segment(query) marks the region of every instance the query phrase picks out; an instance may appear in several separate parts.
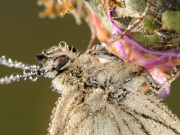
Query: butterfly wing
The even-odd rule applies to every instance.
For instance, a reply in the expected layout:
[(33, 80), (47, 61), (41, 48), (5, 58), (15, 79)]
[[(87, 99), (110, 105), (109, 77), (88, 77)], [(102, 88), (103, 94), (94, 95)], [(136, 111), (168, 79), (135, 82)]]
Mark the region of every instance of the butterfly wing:
[(118, 135), (116, 134), (125, 135), (132, 135), (136, 134), (141, 135), (175, 135), (180, 134), (180, 121), (170, 112), (166, 106), (161, 103), (159, 99), (156, 98), (152, 95), (146, 95), (136, 92), (132, 92), (128, 93), (125, 99), (121, 101), (116, 103), (108, 101), (105, 91), (100, 88), (95, 88), (90, 90), (86, 93), (81, 92), (76, 88), (68, 92), (61, 98), (60, 98), (55, 111), (54, 116), (52, 120), (52, 124), (49, 131), (51, 135), (61, 135), (65, 134), (70, 135), (74, 134), (77, 135), (83, 135), (87, 134), (89, 135), (93, 134), (98, 135)]
[[(170, 112), (170, 110), (163, 104), (159, 102), (161, 101), (154, 96), (152, 95), (146, 95), (137, 92), (135, 93), (132, 92), (127, 95), (126, 99), (121, 102), (123, 103), (120, 103), (120, 107), (123, 113), (124, 113), (129, 116), (127, 118), (132, 120), (134, 124), (133, 125), (129, 122), (125, 119), (123, 120), (127, 121), (128, 125), (132, 125), (129, 129), (130, 130), (133, 132), (136, 132), (136, 130), (140, 130), (147, 134), (160, 135), (166, 135), (164, 134), (175, 135), (180, 134), (180, 122), (178, 118)], [(135, 128), (135, 125), (140, 125), (140, 128)]]

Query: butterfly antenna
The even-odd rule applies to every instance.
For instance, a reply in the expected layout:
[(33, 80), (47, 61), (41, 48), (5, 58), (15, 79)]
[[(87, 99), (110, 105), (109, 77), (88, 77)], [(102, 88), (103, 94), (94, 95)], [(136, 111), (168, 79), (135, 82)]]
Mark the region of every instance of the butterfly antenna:
[(18, 82), (18, 81), (30, 79), (32, 81), (36, 81), (39, 76), (45, 75), (46, 72), (44, 68), (40, 68), (39, 66), (35, 65), (28, 65), (21, 62), (15, 61), (13, 61), (9, 58), (8, 60), (5, 56), (1, 56), (3, 57), (0, 57), (0, 64), (8, 67), (20, 69), (23, 69), (23, 74), (21, 75), (19, 74), (15, 75), (13, 74), (8, 77), (7, 76), (3, 78), (0, 78), (0, 84), (8, 84), (14, 82)]
[(0, 57), (0, 64), (11, 68), (14, 68), (26, 70), (33, 70), (34, 68), (34, 70), (38, 68), (36, 65), (31, 65), (25, 64), (21, 62), (16, 61), (12, 61), (12, 59), (8, 58), (8, 60), (5, 56), (1, 56), (3, 57)]

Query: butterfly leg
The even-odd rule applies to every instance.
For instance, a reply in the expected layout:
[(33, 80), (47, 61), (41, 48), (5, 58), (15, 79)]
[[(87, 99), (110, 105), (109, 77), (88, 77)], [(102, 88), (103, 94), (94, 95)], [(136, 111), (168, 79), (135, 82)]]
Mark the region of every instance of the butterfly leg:
[(174, 67), (173, 68), (171, 71), (171, 76), (167, 81), (162, 84), (160, 90), (164, 89), (165, 88), (169, 85), (176, 79), (180, 76), (180, 65), (178, 65)]
[(138, 19), (128, 26), (127, 30), (126, 30), (121, 34), (115, 34), (111, 36), (107, 42), (100, 42), (99, 44), (95, 45), (90, 49), (86, 52), (89, 54), (93, 54), (107, 47), (108, 45), (117, 41), (127, 34), (135, 28), (141, 23), (142, 23), (145, 17), (148, 13), (151, 7), (152, 0), (148, 0), (147, 3), (147, 5), (144, 12), (141, 17), (138, 18)]
[(167, 81), (162, 84), (155, 83), (154, 79), (152, 78), (150, 74), (146, 71), (141, 74), (146, 78), (147, 82), (149, 85), (151, 90), (156, 91), (154, 92), (158, 94), (158, 92), (159, 92), (165, 88), (169, 85), (176, 79), (180, 76), (180, 65), (176, 65), (178, 66), (173, 67), (171, 74), (171, 76)]

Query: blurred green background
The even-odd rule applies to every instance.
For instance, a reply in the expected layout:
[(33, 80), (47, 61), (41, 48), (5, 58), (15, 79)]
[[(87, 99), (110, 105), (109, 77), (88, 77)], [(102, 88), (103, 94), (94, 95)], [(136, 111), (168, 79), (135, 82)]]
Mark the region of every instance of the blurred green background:
[[(88, 27), (85, 22), (80, 26), (76, 25), (73, 17), (67, 14), (62, 20), (61, 18), (51, 19), (46, 18), (41, 20), (37, 15), (39, 11), (42, 11), (43, 7), (38, 7), (35, 0), (16, 0), (12, 1), (2, 0), (0, 2), (0, 56), (5, 55), (15, 60), (21, 61), (25, 63), (32, 64), (36, 64), (35, 58), (37, 54), (53, 45), (57, 45), (61, 41), (66, 41), (69, 45), (73, 45), (79, 50), (85, 50), (87, 46), (88, 42), (90, 38), (90, 31)], [(51, 91), (51, 80), (46, 78), (40, 77), (36, 83), (29, 81), (23, 81), (18, 83), (14, 83), (7, 85), (0, 85), (0, 135), (43, 135), (47, 134), (47, 130), (50, 120), (51, 112), (53, 107), (55, 107), (55, 102), (58, 98), (58, 94)], [(170, 107), (172, 111), (180, 117), (180, 78), (174, 82), (172, 88), (172, 93), (164, 102)], [(21, 73), (21, 71), (19, 70), (10, 69), (4, 66), (0, 66), (0, 77), (14, 73)]]

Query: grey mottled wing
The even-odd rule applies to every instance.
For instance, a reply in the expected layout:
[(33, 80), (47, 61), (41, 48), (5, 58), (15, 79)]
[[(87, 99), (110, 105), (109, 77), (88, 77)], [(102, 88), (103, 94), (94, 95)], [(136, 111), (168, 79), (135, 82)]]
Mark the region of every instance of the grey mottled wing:
[(80, 92), (77, 87), (74, 87), (73, 90), (69, 90), (63, 97), (59, 99), (56, 109), (54, 113), (51, 126), (49, 131), (51, 135), (104, 135), (175, 135), (180, 134), (180, 123), (178, 119), (167, 109), (167, 107), (160, 103), (158, 99), (151, 95), (146, 95), (136, 92), (131, 92), (127, 95), (125, 99), (118, 103), (113, 103), (107, 100), (107, 96), (105, 92), (101, 88), (93, 89), (87, 93)]

